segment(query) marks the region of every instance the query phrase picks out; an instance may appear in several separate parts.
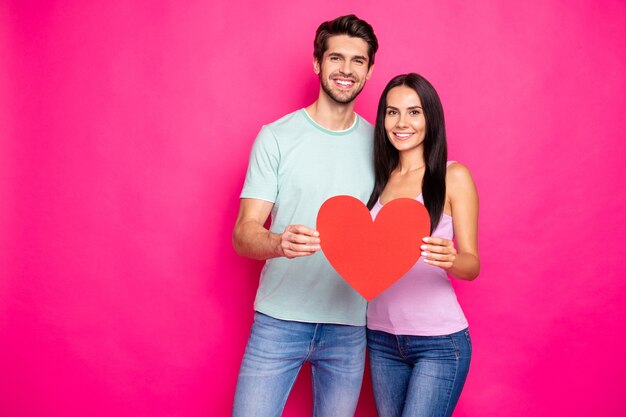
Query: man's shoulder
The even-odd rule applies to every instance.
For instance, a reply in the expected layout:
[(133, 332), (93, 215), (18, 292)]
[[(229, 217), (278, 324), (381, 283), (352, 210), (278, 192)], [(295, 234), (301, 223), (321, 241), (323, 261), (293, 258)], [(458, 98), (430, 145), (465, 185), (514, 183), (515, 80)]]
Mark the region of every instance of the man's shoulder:
[(296, 123), (300, 123), (302, 115), (298, 114), (303, 110), (301, 109), (289, 113), (274, 121), (265, 125), (265, 127), (269, 128), (273, 130), (275, 129), (277, 130), (282, 128), (286, 126), (288, 127)]
[(357, 117), (359, 118), (359, 127), (369, 132), (373, 131), (374, 127), (372, 123), (371, 123), (366, 119), (364, 117), (357, 113)]

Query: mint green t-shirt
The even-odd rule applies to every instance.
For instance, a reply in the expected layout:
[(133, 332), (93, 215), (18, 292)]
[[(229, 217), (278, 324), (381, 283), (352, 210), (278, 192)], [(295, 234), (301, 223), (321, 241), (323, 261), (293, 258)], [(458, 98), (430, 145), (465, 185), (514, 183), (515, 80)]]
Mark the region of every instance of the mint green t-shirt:
[[(358, 115), (352, 127), (343, 131), (330, 131), (315, 123), (305, 111), (301, 109), (263, 127), (255, 140), (241, 197), (265, 200), (274, 203), (271, 214), (271, 232), (282, 233), (287, 225), (300, 224), (315, 229), (317, 214), (322, 203), (330, 197), (338, 195), (351, 195), (366, 203), (372, 191), (374, 183), (373, 158), (373, 126)], [(262, 270), (254, 306), (257, 311), (279, 319), (318, 323), (333, 323), (353, 325), (365, 325), (366, 311), (366, 301), (337, 274), (321, 251), (311, 256), (292, 259), (281, 257), (267, 260)]]

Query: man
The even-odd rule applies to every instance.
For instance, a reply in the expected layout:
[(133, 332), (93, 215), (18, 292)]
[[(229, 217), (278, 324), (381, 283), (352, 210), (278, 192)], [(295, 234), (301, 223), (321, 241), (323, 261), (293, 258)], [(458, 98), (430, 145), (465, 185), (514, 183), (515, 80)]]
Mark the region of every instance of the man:
[[(233, 246), (240, 255), (266, 261), (255, 300), (255, 318), (240, 370), (233, 411), (235, 417), (280, 416), (301, 366), (307, 361), (311, 363), (314, 398), (314, 416), (354, 416), (361, 385), (364, 365), (366, 301), (336, 274), (320, 250), (320, 236), (314, 227), (318, 210), (325, 200), (336, 195), (351, 195), (366, 203), (373, 188), (373, 127), (354, 112), (354, 101), (371, 75), (378, 44), (371, 26), (353, 14), (322, 23), (316, 32), (313, 67), (320, 80), (319, 97), (313, 104), (290, 114), (262, 128), (253, 146), (246, 178), (241, 196), (240, 209), (233, 235)], [(267, 230), (264, 225), (271, 212), (272, 226)]]

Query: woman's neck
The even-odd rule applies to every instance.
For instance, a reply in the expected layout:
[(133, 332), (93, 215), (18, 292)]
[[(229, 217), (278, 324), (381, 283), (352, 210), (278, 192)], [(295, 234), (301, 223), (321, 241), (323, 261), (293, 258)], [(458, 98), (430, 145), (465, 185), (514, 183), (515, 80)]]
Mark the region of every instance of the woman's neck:
[(402, 175), (415, 172), (421, 170), (425, 167), (425, 162), (423, 154), (423, 147), (420, 147), (405, 151), (400, 152), (398, 165), (395, 170), (398, 173)]

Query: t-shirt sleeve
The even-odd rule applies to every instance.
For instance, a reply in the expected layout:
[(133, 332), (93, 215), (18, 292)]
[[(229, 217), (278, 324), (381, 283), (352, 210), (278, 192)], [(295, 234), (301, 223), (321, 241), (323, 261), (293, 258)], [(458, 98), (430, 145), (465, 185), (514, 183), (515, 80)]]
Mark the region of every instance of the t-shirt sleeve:
[(278, 171), (280, 159), (280, 150), (276, 138), (268, 127), (264, 126), (259, 133), (252, 147), (248, 168), (243, 188), (240, 198), (255, 198), (275, 203), (278, 192)]

